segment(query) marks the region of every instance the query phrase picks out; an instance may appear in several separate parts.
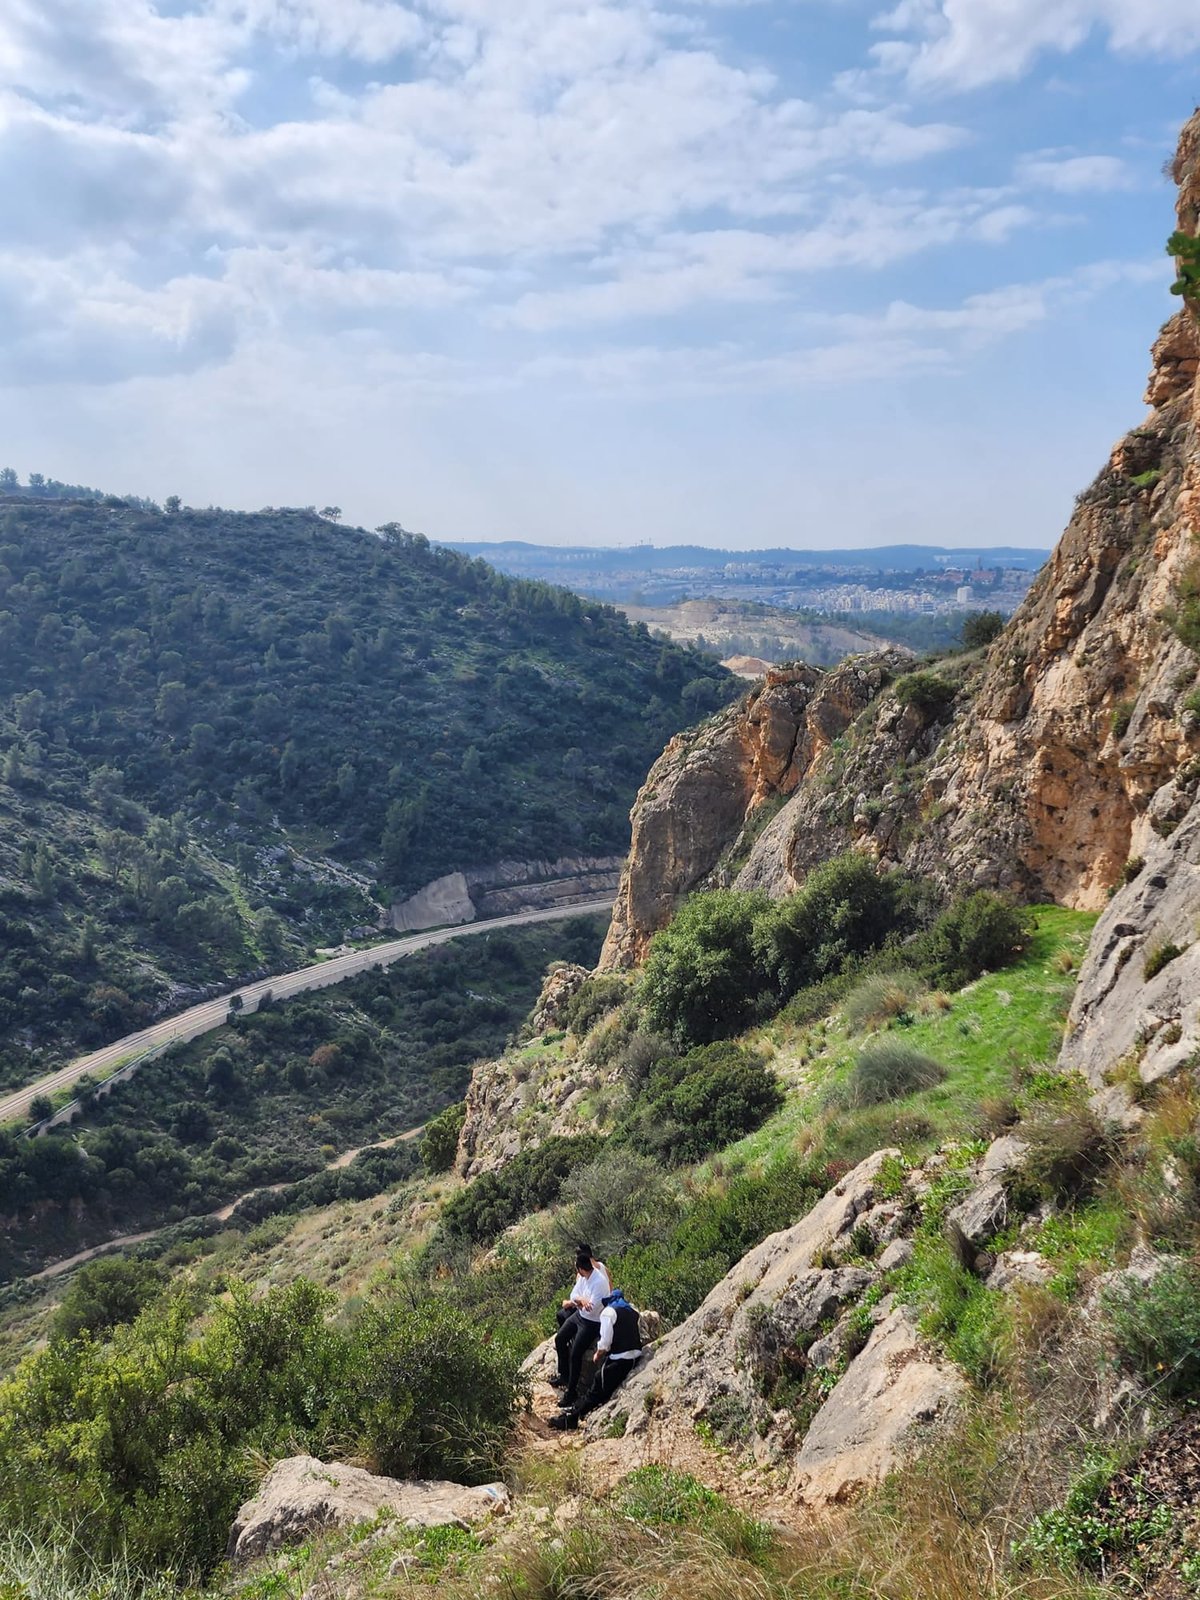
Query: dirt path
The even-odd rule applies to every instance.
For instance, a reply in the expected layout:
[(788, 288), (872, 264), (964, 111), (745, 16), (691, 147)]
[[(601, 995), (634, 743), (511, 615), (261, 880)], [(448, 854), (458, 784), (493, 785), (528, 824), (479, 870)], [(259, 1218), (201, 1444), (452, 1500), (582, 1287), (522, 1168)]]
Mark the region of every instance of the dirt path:
[[(167, 1224), (162, 1227), (114, 1238), (85, 1249), (29, 1275), (29, 1282), (52, 1279), (96, 1258), (151, 1239), (175, 1224)], [(400, 1143), (411, 1141), (423, 1131), (423, 1124), (399, 1135), (343, 1152), (322, 1170), (329, 1171), (344, 1169), (359, 1155), (367, 1151), (391, 1148)], [(295, 1182), (304, 1180), (292, 1180), (267, 1186), (260, 1186), (230, 1201), (215, 1211), (202, 1214), (197, 1220), (227, 1221), (241, 1203), (254, 1195), (276, 1193), (288, 1188)]]

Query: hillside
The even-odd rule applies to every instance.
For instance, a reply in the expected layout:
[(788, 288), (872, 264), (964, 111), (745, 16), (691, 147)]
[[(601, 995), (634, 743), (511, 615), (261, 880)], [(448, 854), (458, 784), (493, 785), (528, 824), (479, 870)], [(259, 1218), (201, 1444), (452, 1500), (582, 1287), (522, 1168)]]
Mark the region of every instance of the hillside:
[(741, 654), (763, 658), (772, 663), (798, 660), (817, 667), (833, 666), (849, 655), (885, 647), (888, 639), (848, 623), (812, 620), (778, 607), (736, 601), (696, 599), (661, 606), (622, 604), (619, 608), (630, 620), (667, 635), (678, 643), (692, 645), (724, 658)]
[(609, 856), (625, 847), (628, 806), (648, 762), (666, 735), (714, 708), (734, 684), (712, 661), (651, 639), (611, 610), (548, 587), (513, 580), (394, 530), (383, 540), (300, 511), (162, 511), (118, 502), (7, 498), (0, 510), (0, 1081), (35, 1076), (30, 1048), (98, 1044), (133, 1028), (153, 1010), (185, 1004), (199, 986), (293, 963), (298, 954), (384, 920), (388, 900), (455, 869)]

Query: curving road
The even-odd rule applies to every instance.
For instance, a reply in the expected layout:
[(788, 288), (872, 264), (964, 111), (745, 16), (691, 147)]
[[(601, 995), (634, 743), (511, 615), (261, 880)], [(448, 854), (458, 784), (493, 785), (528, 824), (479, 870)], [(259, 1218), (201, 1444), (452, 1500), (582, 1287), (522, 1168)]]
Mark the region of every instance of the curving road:
[[(245, 1014), (255, 1011), (265, 993), (279, 1000), (339, 983), (371, 969), (386, 967), (418, 951), (462, 937), (612, 910), (613, 896), (579, 904), (529, 911), (406, 937), (251, 983), (202, 1003), (89, 1054), (0, 1100), (0, 1125), (27, 1120), (34, 1100), (73, 1086), (82, 1075), (89, 1074), (109, 1085), (130, 1078), (140, 1066), (174, 1043), (191, 1040), (226, 1023), (232, 995), (240, 994)], [(75, 1103), (60, 1110), (52, 1121), (67, 1118)]]

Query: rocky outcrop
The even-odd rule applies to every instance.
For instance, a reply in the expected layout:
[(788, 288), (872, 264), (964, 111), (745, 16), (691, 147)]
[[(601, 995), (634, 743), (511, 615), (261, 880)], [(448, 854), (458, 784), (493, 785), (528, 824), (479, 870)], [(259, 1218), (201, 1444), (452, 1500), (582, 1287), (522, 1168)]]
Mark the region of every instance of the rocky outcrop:
[(919, 1436), (948, 1415), (966, 1391), (965, 1380), (951, 1367), (931, 1355), (908, 1309), (895, 1306), (873, 1330), (866, 1345), (813, 1419), (793, 1464), (788, 1486), (802, 1503), (816, 1505), (841, 1502), (877, 1484), (909, 1454)]
[(1093, 1088), (1101, 1093), (1119, 1077), (1129, 1086), (1159, 1082), (1195, 1059), (1200, 1047), (1200, 802), (1196, 802), (1166, 840), (1155, 838), (1130, 882), (1117, 891), (1095, 928), (1073, 1002), (1059, 1065), (1063, 1070), (1081, 1072)]
[[(965, 1385), (957, 1372), (920, 1339), (908, 1313), (885, 1298), (867, 1310), (861, 1299), (880, 1278), (881, 1269), (843, 1260), (869, 1238), (889, 1238), (915, 1210), (907, 1201), (890, 1201), (879, 1194), (880, 1173), (892, 1171), (898, 1152), (883, 1150), (865, 1160), (826, 1194), (796, 1226), (771, 1236), (744, 1257), (689, 1318), (658, 1340), (610, 1404), (588, 1418), (589, 1437), (602, 1438), (623, 1417), (630, 1454), (666, 1458), (675, 1439), (706, 1430), (736, 1453), (749, 1452), (757, 1462), (786, 1469), (793, 1494), (806, 1504), (828, 1503), (881, 1480), (905, 1451), (917, 1448), (954, 1406)], [(791, 1403), (780, 1392), (806, 1382), (817, 1404)], [(819, 1368), (837, 1379), (817, 1378)]]
[[(1200, 788), (1200, 718), (1186, 708), (1197, 683), (1198, 657), (1172, 631), (1169, 616), (1200, 583), (1200, 336), (1193, 306), (1172, 317), (1154, 344), (1148, 418), (1117, 444), (1095, 482), (1082, 495), (1054, 554), (985, 658), (941, 666), (957, 694), (943, 710), (924, 714), (889, 691), (849, 705), (837, 741), (816, 739), (771, 794), (787, 801), (758, 836), (735, 881), (780, 896), (794, 890), (814, 864), (850, 846), (931, 877), (950, 887), (990, 887), (1085, 908), (1101, 908), (1131, 856), (1142, 855), (1181, 818)], [(709, 881), (720, 858), (754, 812), (750, 732), (731, 717), (668, 749), (634, 809), (632, 855), (623, 880), (605, 958), (609, 966), (637, 959), (682, 894)], [(1192, 234), (1200, 224), (1200, 117), (1198, 113), (1184, 129), (1174, 170), (1179, 186), (1179, 227)]]
[(807, 666), (773, 669), (745, 698), (698, 729), (675, 737), (651, 770), (633, 808), (631, 851), (620, 881), (612, 923), (600, 962), (604, 970), (627, 966), (643, 959), (651, 935), (667, 923), (681, 899), (705, 883), (749, 842), (748, 835), (763, 808), (790, 795), (823, 754), (910, 658), (900, 651), (852, 659), (828, 674)]
[(263, 1480), (256, 1495), (241, 1507), (229, 1537), (228, 1558), (237, 1567), (325, 1530), (340, 1529), (374, 1520), (382, 1514), (412, 1529), (451, 1525), (469, 1529), (509, 1510), (509, 1494), (502, 1483), (473, 1488), (446, 1481), (399, 1481), (339, 1463), (325, 1463), (307, 1455), (277, 1461)]
[(554, 962), (548, 970), (539, 997), (529, 1018), (528, 1031), (533, 1036), (539, 1036), (552, 1029), (565, 1026), (567, 1007), (589, 977), (588, 969), (577, 964)]

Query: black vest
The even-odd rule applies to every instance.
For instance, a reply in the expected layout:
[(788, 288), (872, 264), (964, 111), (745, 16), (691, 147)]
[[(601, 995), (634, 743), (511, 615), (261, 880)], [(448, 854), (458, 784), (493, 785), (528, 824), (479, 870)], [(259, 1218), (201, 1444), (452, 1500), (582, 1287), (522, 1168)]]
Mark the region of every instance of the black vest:
[(614, 1308), (616, 1314), (610, 1355), (622, 1354), (641, 1349), (639, 1314), (635, 1309), (627, 1305)]

